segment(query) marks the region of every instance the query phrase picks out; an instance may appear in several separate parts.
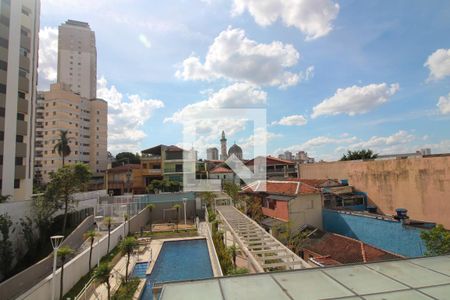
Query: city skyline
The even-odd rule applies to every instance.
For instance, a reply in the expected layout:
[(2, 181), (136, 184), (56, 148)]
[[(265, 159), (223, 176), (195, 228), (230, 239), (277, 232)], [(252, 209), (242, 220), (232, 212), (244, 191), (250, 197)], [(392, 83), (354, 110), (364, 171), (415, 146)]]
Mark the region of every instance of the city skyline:
[[(53, 60), (58, 26), (70, 18), (88, 23), (96, 34), (98, 57), (98, 96), (109, 102), (109, 150), (115, 153), (128, 150), (135, 152), (158, 143), (177, 144), (182, 140), (180, 120), (207, 105), (233, 107), (267, 107), (268, 154), (279, 154), (285, 150), (296, 151), (303, 150), (316, 159), (338, 159), (347, 149), (370, 148), (378, 153), (413, 152), (421, 148), (431, 148), (433, 153), (449, 152), (450, 146), (450, 132), (435, 129), (448, 126), (450, 122), (449, 106), (450, 44), (442, 38), (450, 28), (449, 14), (450, 6), (445, 3), (424, 3), (417, 1), (400, 1), (386, 9), (382, 1), (367, 3), (335, 1), (302, 1), (294, 16), (287, 16), (281, 1), (269, 1), (273, 6), (271, 11), (258, 6), (255, 1), (179, 1), (176, 6), (135, 1), (113, 4), (107, 1), (98, 1), (89, 9), (79, 1), (48, 1), (42, 3), (40, 58), (40, 89), (46, 89), (49, 83), (56, 80), (56, 66)], [(246, 157), (250, 130), (231, 123), (226, 130), (228, 139), (242, 146)], [(217, 128), (206, 133), (209, 142), (204, 147), (217, 146)], [(327, 11), (311, 22), (301, 14)], [(235, 67), (246, 63), (248, 70)], [(97, 10), (105, 11), (99, 16), (93, 16)]]

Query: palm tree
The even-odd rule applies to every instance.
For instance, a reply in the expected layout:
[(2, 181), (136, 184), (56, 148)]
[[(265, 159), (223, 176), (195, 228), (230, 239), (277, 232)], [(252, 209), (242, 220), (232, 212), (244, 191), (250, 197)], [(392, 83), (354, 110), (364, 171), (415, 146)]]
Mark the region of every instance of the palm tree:
[(174, 204), (172, 208), (176, 209), (177, 225), (177, 232), (178, 232), (179, 216), (179, 211), (181, 207), (179, 204)]
[(237, 253), (237, 249), (236, 245), (233, 245), (229, 247), (229, 250), (233, 260), (233, 264), (235, 271), (237, 266), (236, 265)]
[(101, 284), (105, 283), (107, 287), (107, 299), (109, 300), (110, 298), (110, 290), (111, 288), (109, 280), (111, 271), (112, 269), (109, 265), (108, 263), (101, 263), (98, 268), (96, 268), (94, 272), (93, 277), (95, 281)]
[(64, 267), (65, 262), (67, 257), (73, 253), (74, 251), (73, 249), (66, 245), (61, 247), (57, 250), (57, 256), (60, 257), (61, 261), (61, 267), (60, 286), (60, 294), (59, 299), (63, 299), (63, 295)]
[(103, 219), (103, 223), (107, 226), (108, 230), (108, 237), (107, 250), (107, 254), (109, 253), (110, 247), (110, 238), (111, 230), (112, 218), (110, 217), (106, 217)]
[(89, 271), (91, 271), (91, 261), (92, 257), (93, 245), (96, 235), (97, 237), (97, 232), (96, 234), (95, 230), (88, 230), (84, 235), (85, 239), (89, 239), (90, 241), (90, 245), (89, 262)]
[(71, 154), (71, 150), (69, 145), (69, 141), (72, 139), (67, 136), (68, 134), (68, 130), (60, 130), (59, 133), (59, 137), (57, 142), (55, 146), (54, 145), (54, 149), (58, 154), (58, 155), (62, 157), (62, 166), (64, 166), (65, 162), (65, 157)]
[(151, 204), (149, 204), (145, 207), (149, 210), (150, 216), (150, 232), (152, 232), (152, 212), (155, 207), (156, 207), (155, 204), (149, 203)]
[(127, 238), (123, 239), (120, 245), (120, 248), (123, 255), (127, 254), (126, 271), (125, 278), (125, 282), (128, 282), (128, 269), (129, 265), (130, 257), (133, 251), (137, 246), (137, 240), (133, 237), (125, 237)]
[(212, 209), (213, 204), (216, 197), (215, 193), (211, 192), (202, 192), (200, 197), (205, 203), (206, 201), (207, 207), (208, 209)]

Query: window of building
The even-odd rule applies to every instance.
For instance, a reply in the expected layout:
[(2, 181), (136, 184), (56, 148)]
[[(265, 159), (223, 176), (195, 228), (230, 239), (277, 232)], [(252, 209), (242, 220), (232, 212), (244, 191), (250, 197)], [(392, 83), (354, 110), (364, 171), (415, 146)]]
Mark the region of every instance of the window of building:
[(4, 141), (4, 131), (0, 131), (0, 141)]
[(5, 108), (4, 107), (0, 107), (0, 116), (3, 117), (5, 116)]
[(0, 155), (0, 165), (3, 165), (3, 155)]
[(19, 189), (20, 187), (20, 179), (15, 179), (14, 182), (14, 187), (15, 189)]
[(23, 158), (21, 157), (16, 157), (15, 160), (15, 164), (16, 166), (20, 166), (23, 165)]
[(0, 84), (0, 93), (5, 94), (6, 92), (6, 85), (2, 84)]
[(0, 60), (0, 69), (6, 71), (7, 71), (7, 62), (2, 60)]
[(20, 91), (18, 91), (18, 97), (22, 99), (25, 99), (25, 93)]
[(21, 135), (16, 135), (16, 142), (19, 143), (23, 143), (23, 139), (25, 138)]
[(26, 116), (22, 113), (17, 113), (17, 120), (21, 120), (24, 121), (25, 117)]
[(56, 115), (56, 111), (55, 112), (54, 110), (53, 115)]
[(7, 48), (8, 48), (9, 43), (8, 40), (0, 37), (0, 47)]

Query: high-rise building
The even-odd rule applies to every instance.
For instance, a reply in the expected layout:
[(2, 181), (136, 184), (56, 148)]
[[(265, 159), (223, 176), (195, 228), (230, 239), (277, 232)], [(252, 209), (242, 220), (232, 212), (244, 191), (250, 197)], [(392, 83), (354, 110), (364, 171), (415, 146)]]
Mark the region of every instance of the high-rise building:
[(210, 160), (217, 160), (219, 159), (218, 154), (218, 149), (215, 147), (211, 147), (206, 150), (207, 152), (207, 159)]
[(227, 140), (225, 136), (225, 132), (223, 131), (222, 130), (222, 135), (220, 140), (221, 146), (221, 150), (220, 159), (222, 160), (226, 160), (228, 156), (227, 153)]
[(60, 130), (68, 130), (69, 144), (71, 152), (65, 159), (66, 164), (81, 162), (88, 163), (94, 176), (103, 174), (107, 168), (107, 101), (100, 99), (86, 99), (73, 92), (68, 84), (60, 83), (51, 84), (50, 91), (40, 93), (38, 99), (36, 127), (36, 179), (40, 180), (44, 183), (48, 181), (50, 172), (55, 171), (62, 166), (62, 159), (54, 149), (60, 134)]
[(58, 67), (57, 74), (58, 82), (62, 82), (70, 85), (73, 92), (77, 93), (82, 97), (89, 99), (96, 99), (97, 69), (97, 59), (95, 37), (95, 33), (90, 28), (88, 23), (73, 20), (69, 20), (59, 26), (58, 47)]
[(284, 153), (286, 161), (287, 160), (293, 160), (293, 156), (292, 152), (288, 151), (285, 151)]
[(27, 200), (31, 199), (33, 180), (34, 110), (36, 95), (38, 50), (38, 40), (40, 5), (40, 0), (0, 0), (0, 166), (1, 170), (0, 175), (1, 195), (11, 195), (14, 200)]

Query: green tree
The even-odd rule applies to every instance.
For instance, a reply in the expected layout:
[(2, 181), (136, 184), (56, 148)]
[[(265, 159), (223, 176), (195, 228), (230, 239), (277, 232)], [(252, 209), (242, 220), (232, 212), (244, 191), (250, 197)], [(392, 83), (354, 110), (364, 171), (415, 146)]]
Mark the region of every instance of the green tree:
[(59, 130), (59, 136), (57, 140), (57, 142), (54, 147), (54, 149), (62, 159), (62, 164), (63, 168), (65, 164), (65, 157), (69, 156), (71, 152), (71, 147), (70, 149), (69, 143), (72, 138), (68, 138), (68, 130)]
[(225, 182), (224, 185), (223, 189), (226, 194), (229, 195), (233, 202), (233, 204), (236, 204), (237, 200), (238, 201), (240, 189), (239, 185), (238, 185), (233, 182)]
[(90, 244), (89, 261), (89, 271), (91, 271), (91, 264), (93, 248), (93, 244), (97, 235), (96, 231), (94, 230), (88, 230), (84, 235), (85, 239), (89, 240)]
[(107, 225), (108, 232), (108, 236), (107, 249), (107, 253), (109, 253), (110, 247), (110, 238), (111, 232), (112, 218), (110, 217), (106, 217), (103, 219), (103, 223), (106, 227)]
[(37, 247), (41, 249), (48, 244), (48, 240), (50, 236), (50, 230), (54, 220), (54, 215), (58, 208), (58, 203), (55, 196), (50, 197), (38, 196), (33, 198), (32, 207), (34, 218), (35, 223), (39, 233), (39, 237)]
[(245, 197), (247, 213), (251, 218), (257, 222), (259, 222), (263, 219), (261, 200), (257, 197)]
[(23, 239), (25, 242), (26, 247), (27, 251), (26, 254), (24, 258), (27, 262), (31, 262), (35, 258), (37, 251), (36, 245), (37, 247), (36, 241), (33, 230), (33, 221), (30, 217), (26, 216), (26, 217), (20, 219), (19, 224), (20, 222)]
[(66, 231), (68, 210), (71, 200), (72, 194), (85, 190), (86, 186), (90, 179), (91, 173), (88, 165), (79, 163), (61, 167), (55, 172), (50, 173), (50, 181), (46, 188), (45, 197), (48, 199), (52, 199), (64, 208), (64, 218), (62, 231), (62, 235), (65, 235)]
[(176, 192), (180, 191), (182, 185), (178, 182), (167, 179), (160, 180), (156, 179), (155, 179), (148, 185), (146, 189), (148, 193), (170, 192)]
[(216, 194), (214, 192), (206, 191), (207, 192), (202, 192), (200, 195), (201, 200), (205, 203), (206, 203), (208, 209), (212, 209), (214, 202), (216, 198)]
[(295, 253), (298, 254), (302, 250), (310, 232), (306, 231), (298, 232), (293, 226), (291, 222), (279, 225), (273, 228), (274, 235), (279, 241), (285, 245)]
[(179, 217), (179, 211), (181, 207), (179, 204), (174, 204), (172, 208), (176, 209), (176, 213), (177, 223), (176, 222), (177, 227), (176, 228), (178, 229), (176, 229), (178, 233)]
[(57, 256), (60, 257), (61, 263), (61, 267), (60, 286), (60, 294), (59, 299), (63, 299), (63, 292), (64, 272), (64, 267), (66, 260), (74, 251), (73, 249), (66, 245), (61, 247), (57, 250)]
[(140, 158), (139, 154), (134, 154), (130, 152), (121, 152), (116, 155), (116, 160), (113, 164), (113, 167), (119, 166), (125, 164), (140, 164)]
[(360, 150), (356, 150), (354, 151), (348, 150), (346, 155), (345, 153), (340, 160), (343, 161), (357, 160), (366, 159), (374, 159), (378, 157), (378, 154), (374, 154), (374, 153), (372, 150), (368, 149), (364, 149)]
[(153, 219), (152, 212), (154, 208), (155, 210), (155, 204), (151, 203), (146, 206), (146, 208), (149, 210), (150, 218), (149, 222), (150, 226), (150, 232), (152, 232), (152, 223)]
[(236, 245), (233, 245), (229, 247), (230, 254), (232, 258), (234, 269), (235, 271), (237, 267), (236, 261), (237, 259), (237, 249)]
[(430, 230), (425, 230), (421, 232), (421, 237), (425, 244), (427, 249), (426, 254), (430, 256), (435, 255), (443, 255), (450, 254), (450, 232), (445, 229), (442, 224), (440, 224)]
[(110, 295), (110, 291), (111, 287), (109, 280), (111, 275), (111, 269), (112, 271), (111, 265), (110, 267), (108, 263), (101, 263), (95, 270), (93, 276), (94, 280), (99, 283), (102, 284), (106, 284), (107, 290), (107, 299), (109, 300), (111, 299)]
[(128, 271), (130, 259), (131, 255), (138, 244), (136, 238), (132, 237), (125, 237), (127, 238), (123, 239), (120, 245), (120, 249), (122, 254), (125, 255), (127, 255), (126, 268), (125, 278), (125, 282), (128, 282)]
[(10, 240), (11, 227), (13, 223), (10, 216), (6, 213), (0, 215), (0, 232), (2, 235), (0, 246), (0, 270), (6, 278), (8, 276), (14, 256), (13, 257), (13, 252), (12, 243)]

